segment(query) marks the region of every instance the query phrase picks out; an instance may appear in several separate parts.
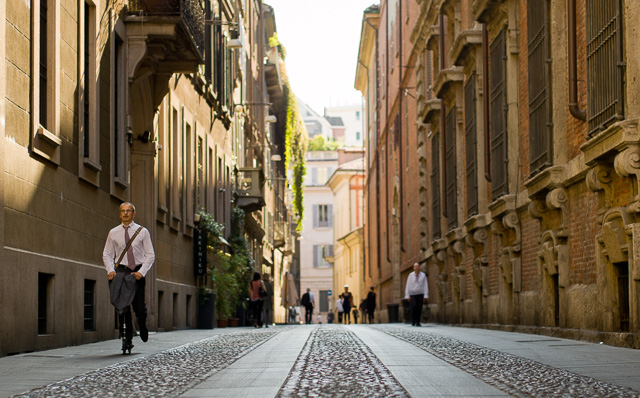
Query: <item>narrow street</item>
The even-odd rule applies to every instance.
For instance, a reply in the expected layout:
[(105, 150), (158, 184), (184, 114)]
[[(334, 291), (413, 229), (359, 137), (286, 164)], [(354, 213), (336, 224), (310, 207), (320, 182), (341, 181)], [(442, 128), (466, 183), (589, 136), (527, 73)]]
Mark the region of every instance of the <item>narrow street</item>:
[(207, 330), (188, 330), (153, 334), (145, 345), (136, 337), (132, 355), (121, 355), (117, 340), (0, 358), (0, 396), (39, 397), (296, 397), (487, 397), (510, 396), (559, 397), (640, 397), (640, 351), (545, 336), (433, 325), (416, 328), (401, 324), (380, 325), (311, 325), (277, 326), (262, 329), (234, 328)]

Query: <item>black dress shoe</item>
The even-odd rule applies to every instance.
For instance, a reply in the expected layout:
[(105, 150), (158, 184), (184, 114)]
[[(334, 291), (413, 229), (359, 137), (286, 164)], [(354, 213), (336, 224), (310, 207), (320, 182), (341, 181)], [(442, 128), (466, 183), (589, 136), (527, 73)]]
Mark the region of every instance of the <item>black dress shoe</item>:
[(416, 324), (417, 327), (421, 327), (421, 324), (419, 323)]
[(141, 325), (140, 330), (140, 337), (143, 342), (147, 342), (148, 340), (148, 330), (146, 326), (147, 325)]

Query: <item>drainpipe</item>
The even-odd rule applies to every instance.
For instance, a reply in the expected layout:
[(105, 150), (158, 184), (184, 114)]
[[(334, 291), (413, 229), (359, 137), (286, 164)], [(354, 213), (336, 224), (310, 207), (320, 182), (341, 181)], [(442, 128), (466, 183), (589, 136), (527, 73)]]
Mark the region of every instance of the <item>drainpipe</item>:
[(586, 112), (580, 109), (578, 105), (577, 72), (577, 60), (576, 37), (576, 0), (567, 0), (568, 37), (568, 59), (569, 101), (569, 109), (572, 116), (577, 119), (582, 121), (586, 121)]
[[(445, 41), (444, 16), (441, 12), (439, 16), (439, 53), (440, 58), (439, 59), (440, 73), (444, 73), (446, 67), (445, 56)], [(442, 168), (442, 177), (441, 187), (444, 187), (444, 199), (442, 202), (443, 195), (440, 193), (441, 205), (441, 212), (442, 216), (447, 217), (447, 205), (448, 207), (446, 189), (447, 180), (446, 157), (445, 155), (441, 160), (441, 165), (443, 159), (445, 167)], [(445, 101), (442, 97), (440, 101), (441, 109), (441, 115), (440, 126), (442, 141), (442, 146), (444, 149), (444, 153), (446, 154), (447, 143), (446, 130), (446, 116)], [(439, 147), (437, 151), (440, 151)], [(443, 192), (442, 188), (440, 192)]]
[(482, 40), (483, 62), (483, 102), (484, 104), (483, 108), (484, 118), (483, 122), (484, 126), (484, 141), (485, 149), (484, 147), (485, 159), (485, 179), (491, 183), (491, 145), (490, 122), (490, 90), (489, 71), (489, 44), (486, 23), (482, 25)]

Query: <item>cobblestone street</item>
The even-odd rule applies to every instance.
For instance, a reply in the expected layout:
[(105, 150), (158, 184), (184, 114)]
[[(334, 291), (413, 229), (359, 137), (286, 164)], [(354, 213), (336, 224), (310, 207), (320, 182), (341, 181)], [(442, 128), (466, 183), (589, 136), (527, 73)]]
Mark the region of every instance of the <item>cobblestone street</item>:
[(390, 325), (349, 325), (278, 326), (265, 329), (233, 328), (204, 331), (182, 331), (153, 334), (147, 345), (137, 342), (132, 356), (115, 355), (119, 347), (118, 341), (110, 341), (81, 346), (0, 358), (0, 396), (33, 397), (234, 397), (406, 397), (467, 396), (600, 397), (640, 397), (640, 351), (542, 336), (430, 325), (419, 328), (394, 323)]

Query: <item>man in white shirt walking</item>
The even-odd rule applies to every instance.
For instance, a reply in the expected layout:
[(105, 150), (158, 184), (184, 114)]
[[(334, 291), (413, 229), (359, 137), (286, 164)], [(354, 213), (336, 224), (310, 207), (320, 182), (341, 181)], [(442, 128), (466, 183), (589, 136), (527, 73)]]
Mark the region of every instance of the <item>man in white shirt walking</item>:
[[(146, 323), (147, 311), (145, 300), (145, 287), (146, 283), (145, 276), (155, 261), (155, 255), (151, 240), (149, 231), (133, 221), (136, 212), (133, 204), (126, 202), (120, 205), (120, 214), (121, 224), (110, 230), (103, 252), (103, 262), (107, 272), (107, 277), (109, 281), (113, 280), (117, 272), (135, 275), (136, 283), (136, 291), (131, 305), (138, 321), (141, 340), (145, 343), (148, 339), (148, 331)], [(127, 345), (132, 347), (133, 327), (131, 311), (126, 311), (123, 316), (126, 327), (126, 337)], [(133, 240), (127, 252), (123, 254), (124, 249), (132, 238)]]
[(413, 266), (414, 272), (408, 275), (405, 290), (405, 298), (410, 300), (410, 305), (412, 321), (412, 326), (421, 326), (420, 322), (423, 302), (425, 302), (429, 299), (428, 292), (428, 281), (426, 275), (420, 271), (420, 265), (415, 262)]

